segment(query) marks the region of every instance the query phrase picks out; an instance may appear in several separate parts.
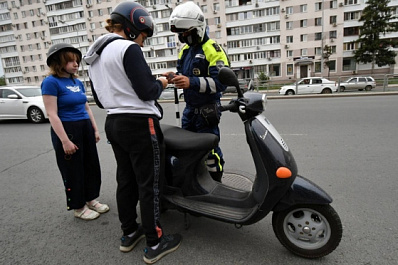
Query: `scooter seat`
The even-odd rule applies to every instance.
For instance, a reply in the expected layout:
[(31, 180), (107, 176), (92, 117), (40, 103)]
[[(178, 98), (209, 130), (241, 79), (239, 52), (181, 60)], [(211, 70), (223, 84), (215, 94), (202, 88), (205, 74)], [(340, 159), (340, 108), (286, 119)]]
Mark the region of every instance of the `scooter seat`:
[(219, 140), (217, 136), (213, 134), (209, 133), (197, 133), (193, 132), (171, 125), (161, 124), (161, 128), (163, 133), (166, 146), (167, 149), (178, 150), (194, 150), (198, 151), (200, 150), (209, 151), (217, 145)]

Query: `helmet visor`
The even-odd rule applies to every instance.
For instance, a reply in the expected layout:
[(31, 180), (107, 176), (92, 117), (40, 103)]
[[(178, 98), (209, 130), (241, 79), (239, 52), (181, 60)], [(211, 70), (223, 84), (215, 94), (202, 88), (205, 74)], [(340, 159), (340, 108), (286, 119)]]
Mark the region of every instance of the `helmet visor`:
[(174, 25), (171, 25), (171, 29), (170, 27), (171, 32), (178, 33), (182, 33), (193, 30), (195, 28), (188, 28), (190, 29), (184, 28), (178, 28)]

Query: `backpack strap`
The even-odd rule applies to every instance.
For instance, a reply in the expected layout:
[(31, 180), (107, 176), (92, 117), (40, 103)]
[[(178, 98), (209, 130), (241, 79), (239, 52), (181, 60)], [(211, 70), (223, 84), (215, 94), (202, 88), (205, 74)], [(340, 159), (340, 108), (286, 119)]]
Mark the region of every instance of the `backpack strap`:
[[(106, 46), (112, 42), (119, 39), (125, 39), (121, 37), (114, 37), (116, 38), (111, 38), (102, 44), (102, 45), (96, 52), (97, 55), (100, 56)], [(94, 100), (99, 108), (104, 109), (103, 105), (102, 104), (99, 100), (96, 92), (92, 81), (90, 77), (89, 76), (89, 80), (91, 85), (91, 89), (93, 94)]]

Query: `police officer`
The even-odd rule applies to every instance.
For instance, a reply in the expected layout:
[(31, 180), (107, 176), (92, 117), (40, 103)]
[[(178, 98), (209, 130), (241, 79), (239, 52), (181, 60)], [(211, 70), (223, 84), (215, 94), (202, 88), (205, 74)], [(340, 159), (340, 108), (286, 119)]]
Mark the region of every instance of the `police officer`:
[[(227, 88), (219, 81), (218, 76), (219, 69), (225, 66), (229, 66), (228, 58), (222, 47), (213, 40), (209, 38), (206, 32), (206, 24), (203, 12), (194, 2), (189, 1), (177, 6), (172, 13), (169, 21), (172, 32), (178, 33), (179, 42), (185, 43), (179, 53), (177, 64), (177, 73), (164, 73), (170, 83), (174, 83), (176, 87), (184, 89), (184, 98), (186, 102), (186, 106), (183, 112), (182, 121), (182, 128), (195, 132), (206, 133), (212, 133), (220, 137), (220, 131), (218, 125), (221, 114), (217, 107), (220, 105), (221, 92)], [(208, 169), (213, 179), (220, 182), (222, 177), (224, 163), (222, 151), (218, 145), (215, 149), (210, 152), (207, 162)]]

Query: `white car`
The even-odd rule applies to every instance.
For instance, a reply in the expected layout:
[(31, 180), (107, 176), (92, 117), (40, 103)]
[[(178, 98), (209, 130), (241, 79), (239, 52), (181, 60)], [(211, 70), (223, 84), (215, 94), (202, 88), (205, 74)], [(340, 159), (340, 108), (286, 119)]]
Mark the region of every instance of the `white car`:
[[(296, 87), (296, 83), (289, 85), (282, 86), (280, 90), (279, 89), (279, 94), (283, 95), (306, 94), (330, 94), (337, 91), (336, 83), (325, 78), (317, 77), (310, 77), (299, 80)], [(297, 87), (297, 93), (295, 92)]]
[[(162, 92), (159, 99), (170, 100), (175, 99), (174, 90), (174, 86), (170, 85), (166, 87)], [(177, 89), (177, 94), (179, 99), (183, 100), (184, 98), (184, 94), (183, 89)]]
[(22, 86), (0, 86), (0, 119), (27, 119), (34, 123), (39, 123), (43, 122), (48, 118), (45, 109), (42, 97), (41, 90), (39, 86)]
[(340, 83), (340, 91), (342, 92), (346, 90), (354, 89), (358, 89), (359, 91), (366, 90), (364, 91), (369, 91), (374, 88), (376, 87), (376, 83), (373, 77), (368, 76), (366, 77), (352, 77), (343, 82)]

